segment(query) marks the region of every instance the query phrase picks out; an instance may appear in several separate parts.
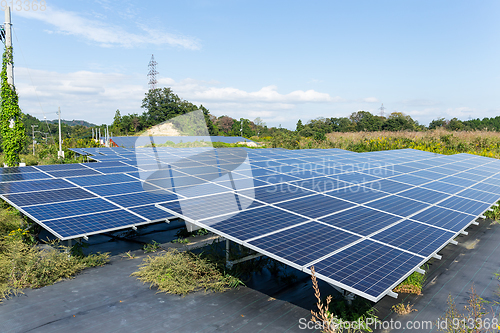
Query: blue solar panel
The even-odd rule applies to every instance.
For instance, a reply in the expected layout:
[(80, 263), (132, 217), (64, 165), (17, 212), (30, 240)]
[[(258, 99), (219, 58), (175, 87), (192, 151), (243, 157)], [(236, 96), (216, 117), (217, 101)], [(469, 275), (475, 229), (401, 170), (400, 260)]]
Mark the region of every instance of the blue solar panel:
[(492, 205), (485, 203), (458, 197), (452, 197), (438, 204), (439, 206), (451, 209), (470, 214), (475, 215), (479, 215)]
[[(32, 168), (18, 168), (0, 170), (1, 181), (0, 190), (3, 198), (15, 204), (59, 237), (70, 238), (162, 220), (173, 214), (244, 244), (250, 239), (250, 247), (264, 252), (297, 268), (318, 260), (320, 266), (329, 260), (340, 261), (347, 256), (359, 265), (347, 267), (332, 273), (344, 282), (319, 274), (321, 278), (375, 301), (386, 293), (389, 280), (375, 271), (399, 275), (399, 280), (409, 273), (431, 253), (447, 243), (454, 234), (464, 228), (480, 213), (500, 197), (498, 164), (491, 159), (466, 154), (447, 156), (413, 150), (386, 151), (366, 153), (346, 152), (338, 149), (289, 151), (284, 149), (254, 150), (249, 149), (173, 148), (158, 147), (139, 149), (108, 148), (86, 149), (101, 163), (65, 164)], [(368, 248), (382, 251), (375, 266), (366, 262), (362, 250)], [(362, 235), (378, 241), (379, 245), (366, 239), (356, 245)], [(116, 205), (97, 197), (91, 193), (107, 198)], [(66, 179), (49, 179), (49, 174)], [(358, 247), (360, 251), (347, 254)], [(143, 172), (129, 165), (139, 166)], [(167, 213), (158, 207), (170, 209)], [(74, 183), (87, 189), (76, 188)]]
[(112, 175), (103, 175), (76, 177), (70, 177), (66, 179), (78, 185), (83, 186), (99, 185), (106, 184), (118, 183), (123, 182), (129, 182), (137, 179), (131, 177), (126, 174), (114, 174)]
[(305, 197), (277, 204), (275, 206), (303, 215), (310, 218), (317, 218), (349, 208), (354, 206), (354, 204), (335, 198), (319, 194)]
[(123, 207), (128, 207), (139, 206), (149, 204), (169, 201), (178, 199), (174, 193), (163, 190), (159, 190), (155, 191), (141, 192), (136, 193), (120, 195), (106, 197), (111, 201)]
[(16, 205), (22, 207), (22, 206), (42, 204), (54, 202), (83, 199), (95, 197), (96, 196), (82, 189), (78, 188), (66, 188), (68, 189), (51, 190), (36, 192), (21, 193), (15, 194), (4, 195), (4, 197)]
[(400, 175), (392, 177), (391, 176), (390, 180), (399, 182), (411, 185), (418, 186), (423, 185), (421, 184), (429, 183), (431, 180), (424, 178), (412, 175)]
[(341, 230), (318, 223), (313, 221), (293, 228), (251, 241), (248, 243), (300, 266), (303, 266), (332, 252), (360, 239), (360, 237)]
[(500, 186), (497, 186), (485, 183), (479, 183), (475, 185), (470, 188), (475, 189), (487, 192), (496, 194), (500, 196)]
[(465, 189), (465, 187), (463, 187), (451, 184), (438, 181), (435, 181), (428, 183), (421, 186), (421, 187), (429, 189), (446, 193), (450, 194), (454, 194), (461, 191)]
[(430, 180), (436, 180), (441, 179), (446, 177), (446, 175), (439, 173), (426, 170), (421, 170), (419, 171), (410, 173), (410, 175), (418, 176), (419, 177), (426, 178)]
[(39, 172), (40, 171), (31, 166), (26, 166), (24, 167), (6, 167), (0, 168), (0, 174), (27, 173), (35, 172)]
[(450, 195), (445, 193), (434, 191), (423, 188), (417, 188), (413, 188), (403, 192), (397, 194), (399, 196), (425, 202), (430, 204), (438, 202), (444, 199), (449, 197)]
[(172, 216), (172, 215), (167, 213), (163, 210), (158, 208), (153, 204), (152, 205), (140, 206), (141, 207), (130, 208), (130, 210), (152, 221), (161, 220), (163, 220)]
[(307, 219), (270, 206), (264, 206), (249, 210), (244, 211), (227, 219), (222, 220), (219, 218), (206, 219), (201, 222), (205, 225), (215, 229), (221, 232), (244, 241), (262, 235), (301, 223), (307, 221)]
[(0, 177), (0, 182), (8, 182), (19, 181), (28, 180), (43, 179), (52, 178), (51, 176), (43, 173), (37, 172), (39, 173), (28, 173), (8, 174), (1, 174)]
[(360, 204), (364, 203), (384, 197), (388, 196), (389, 194), (379, 191), (368, 188), (370, 187), (358, 186), (352, 186), (347, 188), (326, 192), (325, 194)]
[(65, 217), (77, 215), (88, 214), (103, 211), (112, 210), (116, 210), (118, 207), (100, 198), (94, 198), (92, 199), (87, 199), (46, 204), (25, 207), (24, 210), (36, 219), (41, 221)]
[(389, 193), (395, 193), (407, 190), (413, 187), (413, 186), (385, 179), (383, 179), (369, 184), (368, 186), (372, 189), (374, 189)]
[[(130, 193), (141, 192), (145, 191), (145, 187), (143, 187), (143, 183), (139, 181), (133, 181), (135, 182), (122, 183), (102, 185), (92, 186), (86, 187), (86, 189), (91, 191), (96, 194), (102, 196), (106, 196), (123, 194)], [(152, 186), (150, 184), (149, 189), (146, 184), (146, 190), (153, 190)], [(158, 187), (153, 189), (158, 191)]]
[(319, 220), (342, 229), (365, 236), (367, 236), (402, 219), (396, 216), (374, 210), (366, 207), (359, 206), (330, 216), (320, 218)]
[(427, 209), (411, 217), (414, 220), (432, 225), (456, 232), (460, 231), (473, 221), (474, 216), (439, 207), (436, 206), (432, 206)]
[(313, 265), (317, 274), (350, 287), (358, 291), (374, 298), (378, 298), (387, 290), (393, 286), (409, 272), (423, 261), (422, 258), (369, 240), (365, 240), (356, 244)]
[(42, 165), (36, 166), (36, 169), (39, 169), (46, 172), (62, 170), (77, 170), (88, 169), (85, 165), (81, 164), (73, 163), (69, 163), (71, 164), (60, 164), (46, 165)]
[(94, 170), (87, 168), (84, 169), (72, 170), (47, 171), (51, 176), (60, 178), (62, 177), (66, 177), (83, 176), (96, 175), (100, 174), (100, 173)]
[(126, 227), (146, 222), (144, 219), (137, 216), (124, 210), (117, 210), (115, 211), (91, 214), (80, 216), (46, 221), (42, 223), (62, 238), (82, 237), (84, 235), (88, 235)]
[(490, 193), (473, 189), (467, 189), (455, 195), (466, 198), (472, 199), (491, 204), (493, 204), (499, 199), (499, 195), (492, 193)]
[(393, 195), (393, 196), (386, 197), (366, 204), (368, 206), (380, 210), (404, 217), (409, 216), (427, 207), (429, 205), (414, 200), (408, 199)]
[(63, 179), (48, 179), (46, 180), (39, 180), (16, 182), (0, 183), (0, 194), (8, 194), (24, 192), (33, 192), (46, 190), (67, 188), (76, 186), (68, 182)]
[(469, 187), (477, 183), (477, 181), (470, 180), (462, 178), (455, 176), (450, 176), (440, 179), (440, 181), (456, 185), (464, 187)]
[(130, 172), (137, 171), (137, 169), (136, 167), (128, 166), (114, 166), (116, 167), (97, 168), (95, 169), (98, 171), (105, 174), (120, 173)]
[(305, 196), (310, 195), (314, 193), (306, 189), (299, 188), (292, 185), (284, 184), (283, 186), (277, 185), (273, 185), (252, 189), (240, 191), (238, 193), (245, 196), (267, 203), (276, 203), (281, 201), (288, 200)]
[(377, 177), (370, 175), (357, 172), (353, 173), (340, 174), (335, 177), (342, 181), (348, 182), (354, 184), (360, 184), (368, 182), (376, 181), (380, 180), (380, 177)]
[(371, 238), (417, 254), (428, 256), (433, 254), (454, 237), (455, 233), (430, 226), (420, 223), (407, 220), (403, 220), (403, 221), (375, 235), (371, 236)]

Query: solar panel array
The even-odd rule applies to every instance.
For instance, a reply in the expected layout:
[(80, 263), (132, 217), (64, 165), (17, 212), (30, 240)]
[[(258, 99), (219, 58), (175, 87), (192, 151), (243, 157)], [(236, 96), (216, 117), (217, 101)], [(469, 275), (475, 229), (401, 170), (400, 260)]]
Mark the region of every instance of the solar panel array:
[(239, 142), (252, 142), (252, 141), (243, 137), (212, 136), (144, 136), (115, 136), (110, 138), (117, 146), (127, 148), (134, 148), (138, 146), (143, 146), (151, 144), (152, 141), (156, 144), (164, 144), (168, 141), (174, 142), (175, 144), (182, 143), (199, 141), (210, 142), (220, 142), (227, 143), (231, 144)]
[(290, 151), (281, 149), (144, 148), (140, 149), (112, 148), (83, 148), (78, 152), (89, 155), (99, 163), (71, 164), (1, 169), (0, 193), (3, 198), (61, 239), (70, 239), (162, 220), (171, 216), (177, 216), (305, 272), (314, 266), (319, 278), (373, 301), (377, 301), (448, 243), (500, 198), (500, 160), (465, 154), (447, 156), (414, 150), (405, 150), (357, 153), (336, 149)]

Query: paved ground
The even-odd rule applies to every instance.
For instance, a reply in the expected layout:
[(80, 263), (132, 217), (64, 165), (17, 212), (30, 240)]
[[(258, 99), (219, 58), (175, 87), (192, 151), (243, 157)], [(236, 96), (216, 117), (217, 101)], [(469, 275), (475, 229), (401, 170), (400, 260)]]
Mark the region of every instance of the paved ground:
[[(255, 274), (247, 286), (221, 293), (195, 293), (184, 297), (157, 293), (130, 275), (142, 261), (142, 244), (116, 239), (110, 242), (106, 236), (91, 238), (95, 243), (91, 250), (111, 251), (116, 254), (130, 250), (139, 255), (134, 259), (128, 259), (122, 255), (115, 255), (109, 265), (86, 270), (74, 279), (36, 290), (26, 290), (24, 294), (5, 301), (0, 306), (0, 332), (236, 332), (305, 332), (299, 327), (301, 318), (310, 319), (310, 310), (316, 307), (309, 276), (296, 272), (298, 281), (288, 286), (281, 285), (265, 270), (261, 275)], [(498, 287), (498, 281), (494, 275), (500, 269), (500, 225), (482, 221), (480, 225), (469, 227), (469, 236), (459, 236), (459, 246), (449, 245), (440, 252), (443, 256), (443, 260), (431, 260), (429, 268), (428, 279), (421, 296), (400, 295), (398, 300), (386, 297), (376, 305), (380, 320), (401, 320), (403, 328), (409, 321), (434, 321), (446, 311), (446, 301), (449, 294), (453, 296), (458, 307), (463, 308), (469, 295), (470, 287), (473, 283), (478, 294), (490, 301), (496, 301), (500, 299), (495, 293)], [(175, 222), (172, 226), (161, 225), (149, 226), (137, 240), (148, 241), (152, 237), (159, 242), (166, 242), (175, 236)], [(402, 301), (412, 303), (418, 311), (405, 316), (398, 316), (390, 311), (391, 306)], [(427, 332), (436, 330), (381, 329), (377, 332)], [(320, 287), (323, 295), (334, 292), (330, 286), (322, 283)], [(493, 311), (498, 312), (499, 308), (494, 306)]]
[[(487, 220), (480, 220), (480, 226), (472, 226), (467, 229), (469, 235), (457, 237), (458, 245), (448, 245), (440, 252), (442, 260), (433, 259), (429, 262), (428, 277), (421, 296), (400, 295), (400, 299), (396, 300), (386, 297), (377, 304), (380, 319), (388, 322), (397, 320), (401, 321), (401, 329), (382, 329), (378, 332), (438, 332), (435, 325), (439, 317), (444, 316), (447, 306), (447, 301), (449, 294), (453, 297), (457, 308), (462, 312), (470, 296), (471, 286), (475, 288), (477, 294), (492, 304), (485, 304), (485, 309), (490, 313), (485, 317), (490, 320), (494, 317), (498, 318), (500, 307), (492, 303), (499, 302), (500, 298), (497, 294), (500, 282), (494, 273), (500, 273), (500, 225)], [(412, 304), (417, 311), (404, 316), (400, 316), (387, 310), (395, 304), (403, 301)], [(419, 325), (422, 321), (433, 322), (433, 328), (423, 329), (407, 329), (405, 325)]]

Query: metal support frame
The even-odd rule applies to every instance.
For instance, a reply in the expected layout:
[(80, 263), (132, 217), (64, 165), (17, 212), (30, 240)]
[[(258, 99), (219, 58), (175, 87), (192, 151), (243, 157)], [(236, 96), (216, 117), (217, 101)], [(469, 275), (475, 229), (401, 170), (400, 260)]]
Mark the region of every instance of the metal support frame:
[(475, 221), (473, 221), (472, 224), (475, 225), (479, 225), (479, 222)]
[(227, 268), (231, 268), (236, 264), (240, 263), (257, 258), (263, 256), (264, 256), (264, 254), (258, 253), (253, 254), (245, 257), (230, 261), (230, 240), (226, 238), (226, 266)]
[(454, 240), (452, 240), (451, 239), (450, 244), (457, 245), (458, 245), (458, 242)]
[(434, 258), (438, 260), (441, 260), (442, 258), (442, 256), (437, 254), (438, 253), (434, 253), (432, 256), (432, 258)]
[(468, 235), (468, 232), (463, 230), (460, 232), (462, 235)]
[(398, 294), (392, 291), (390, 291), (387, 293), (387, 297), (388, 296), (392, 297), (396, 299), (398, 298)]
[(425, 270), (421, 269), (422, 268), (418, 268), (414, 271), (423, 275), (425, 275)]
[(356, 294), (353, 293), (345, 290), (339, 287), (329, 283), (330, 287), (331, 286), (341, 294), (346, 300), (349, 305), (351, 305), (353, 300), (356, 298)]

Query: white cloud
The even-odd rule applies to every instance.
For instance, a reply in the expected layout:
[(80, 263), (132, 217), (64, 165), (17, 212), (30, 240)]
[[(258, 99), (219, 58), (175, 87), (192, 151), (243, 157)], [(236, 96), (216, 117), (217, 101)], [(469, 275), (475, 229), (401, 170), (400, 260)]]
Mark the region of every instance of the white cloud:
[(43, 118), (42, 110), (48, 119), (54, 119), (57, 107), (61, 107), (63, 119), (79, 119), (97, 123), (110, 123), (117, 108), (123, 113), (142, 113), (141, 102), (147, 87), (135, 84), (140, 79), (130, 75), (101, 73), (97, 72), (81, 71), (70, 73), (62, 73), (40, 70), (35, 70), (19, 67), (15, 67), (15, 74), (16, 88), (19, 95), (20, 106), (23, 112), (34, 115), (39, 118)]
[[(15, 80), (22, 111), (43, 119), (42, 107), (48, 119), (55, 119), (57, 107), (61, 107), (64, 119), (79, 119), (97, 123), (111, 123), (116, 109), (120, 109), (122, 114), (136, 113), (140, 114), (144, 111), (140, 106), (147, 89), (146, 82), (142, 76), (111, 73), (104, 73), (100, 71), (80, 71), (69, 73), (63, 73), (41, 70), (31, 70), (16, 66)], [(178, 96), (197, 105), (203, 104), (216, 116), (226, 115), (236, 118), (242, 117), (252, 119), (260, 117), (270, 126), (276, 126), (280, 124), (285, 127), (293, 128), (299, 118), (305, 121), (321, 116), (328, 117), (337, 116), (332, 108), (336, 105), (340, 106), (343, 99), (312, 90), (298, 90), (281, 94), (276, 86), (267, 86), (253, 92), (231, 87), (224, 87), (220, 82), (189, 79), (178, 81), (168, 78), (161, 78), (158, 87), (171, 87)], [(137, 82), (144, 82), (144, 85), (138, 85)]]
[(135, 47), (142, 46), (146, 44), (163, 45), (169, 45), (183, 48), (196, 50), (201, 48), (199, 41), (194, 38), (170, 33), (157, 29), (152, 29), (142, 24), (136, 24), (142, 31), (142, 33), (131, 33), (119, 26), (106, 23), (102, 21), (85, 18), (74, 12), (55, 9), (51, 6), (44, 11), (25, 11), (13, 12), (23, 17), (38, 20), (56, 27), (55, 32), (62, 34), (78, 36), (90, 41), (95, 42), (104, 47), (118, 46), (127, 47)]
[(336, 102), (344, 101), (339, 97), (332, 97), (327, 93), (323, 93), (312, 90), (305, 91), (301, 90), (293, 91), (287, 94), (282, 94), (277, 91), (278, 87), (274, 85), (264, 87), (257, 91), (249, 92), (237, 88), (229, 87), (213, 87), (218, 83), (212, 82), (204, 82), (191, 79), (187, 79), (177, 82), (169, 78), (165, 78), (158, 80), (160, 84), (165, 84), (173, 87), (178, 94), (182, 94), (183, 98), (193, 100), (218, 101), (232, 102), (236, 101), (240, 102), (281, 103), (313, 103)]
[(380, 101), (377, 98), (373, 97), (366, 97), (368, 98), (363, 98), (362, 101), (368, 103), (375, 103)]

